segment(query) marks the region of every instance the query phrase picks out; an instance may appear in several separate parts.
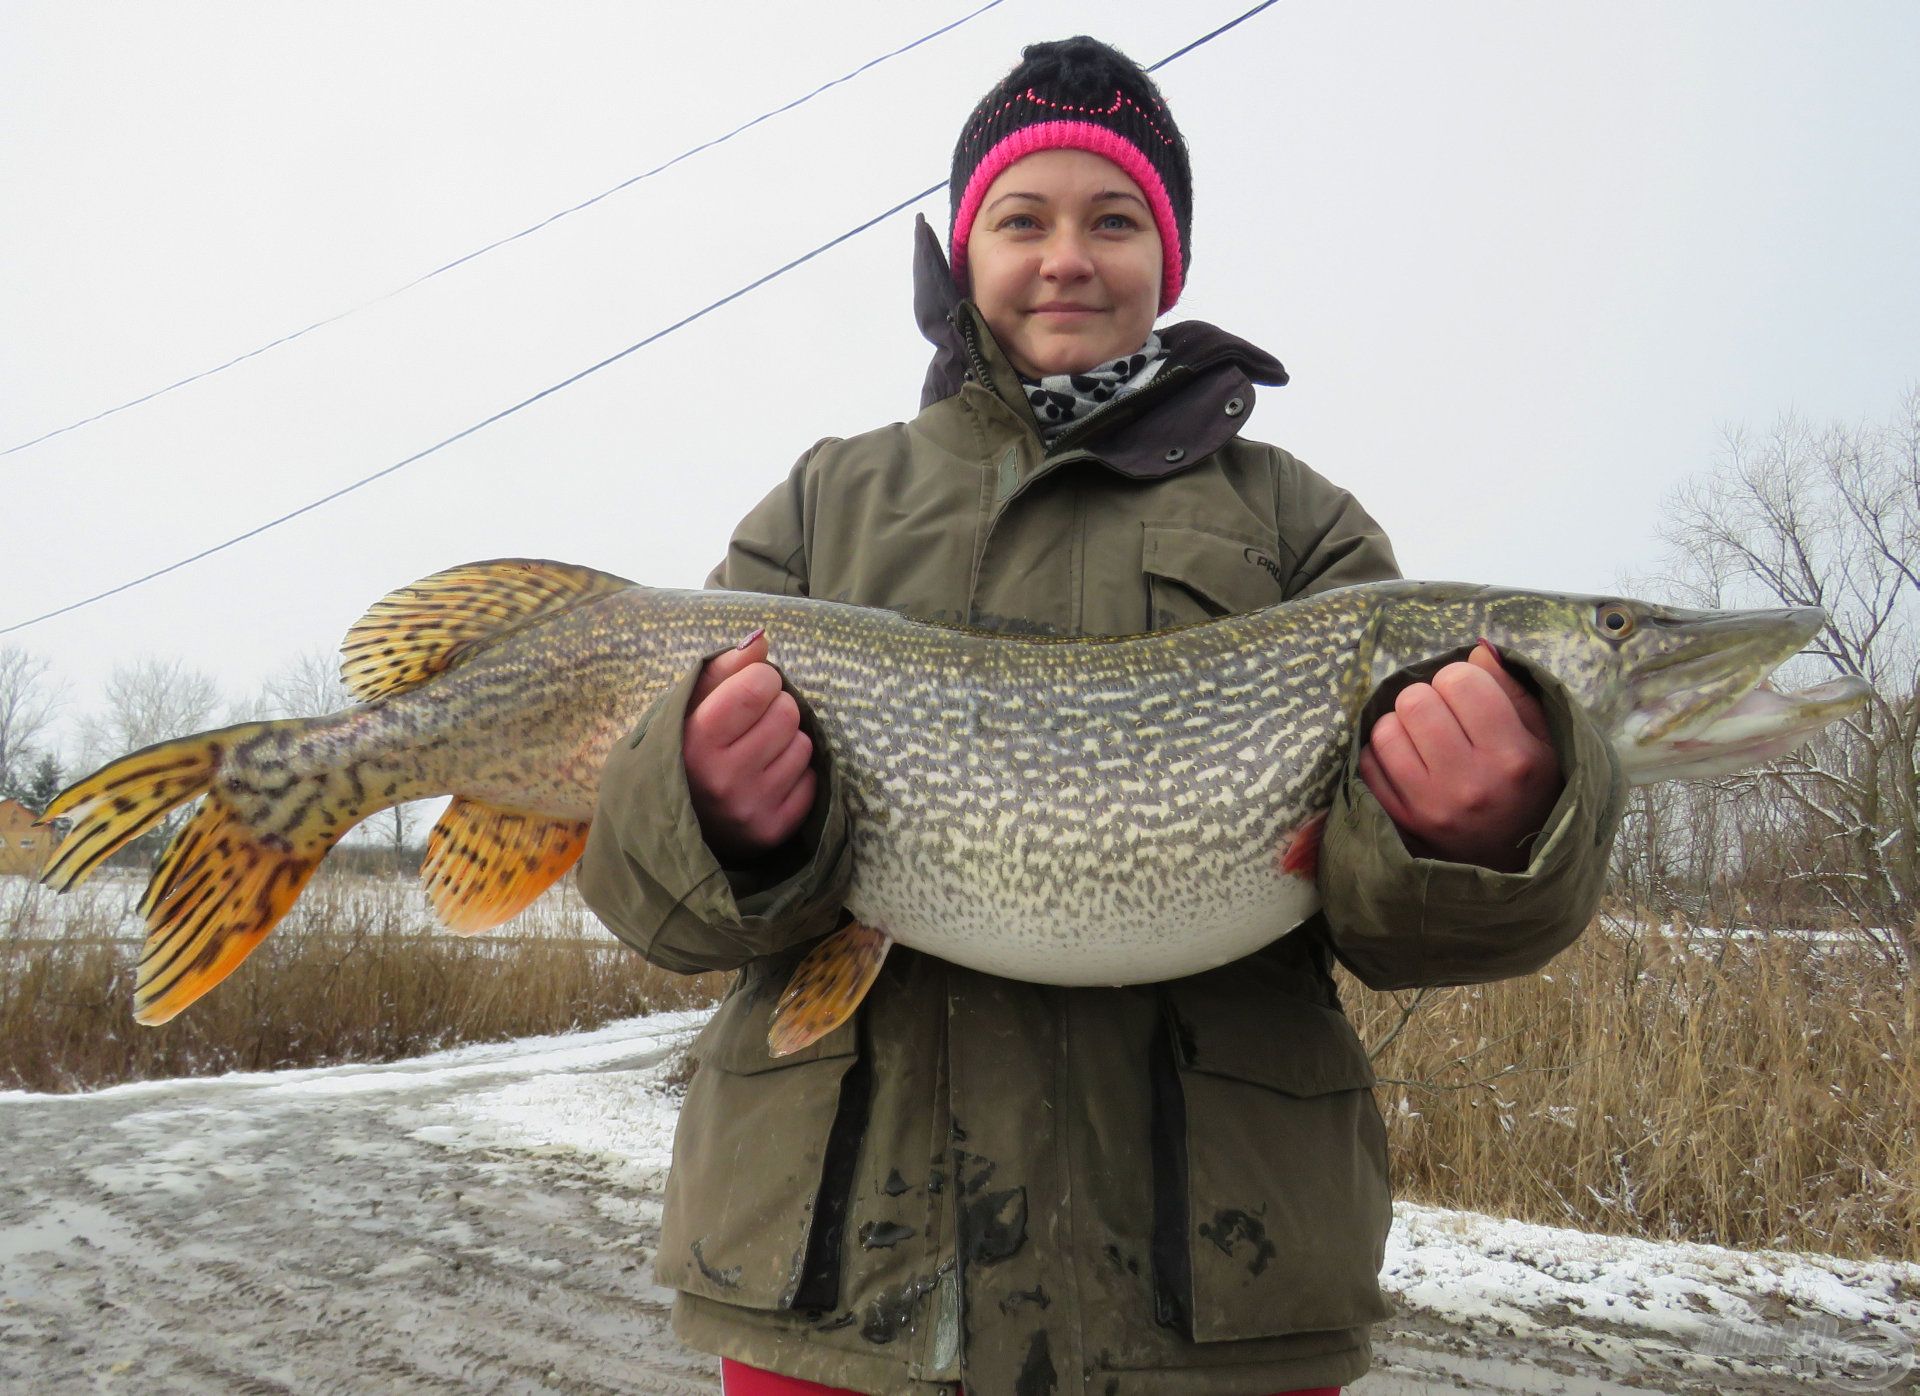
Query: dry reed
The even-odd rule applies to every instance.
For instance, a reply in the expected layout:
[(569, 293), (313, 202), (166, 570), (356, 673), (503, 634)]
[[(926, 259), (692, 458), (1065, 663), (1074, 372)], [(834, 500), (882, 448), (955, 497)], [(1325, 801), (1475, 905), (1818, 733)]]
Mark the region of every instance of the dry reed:
[[(1375, 1049), (1398, 1192), (1425, 1202), (1622, 1234), (1920, 1260), (1920, 986), (1860, 940), (1782, 933), (1728, 936), (1604, 918), (1540, 975), (1418, 996), (1342, 987), (1357, 1026)], [(59, 904), (40, 891), (0, 899), (0, 1086), (65, 1091), (133, 1079), (401, 1057), (454, 1044), (587, 1027), (621, 1016), (712, 1001), (726, 976), (683, 979), (657, 971), (599, 930), (569, 887), (537, 904), (513, 934), (464, 939), (434, 929), (416, 889), (406, 884), (324, 872), (295, 911), (228, 983), (162, 1029), (138, 1028), (129, 1013), (136, 946), (126, 912), (137, 882), (89, 886)]]
[(1358, 1029), (1375, 1048), (1397, 1191), (1422, 1201), (1601, 1232), (1920, 1261), (1920, 987), (1872, 945), (1846, 936), (1778, 932), (1732, 936), (1604, 918), (1540, 974), (1488, 985), (1427, 992), (1408, 1017), (1414, 994), (1375, 994), (1349, 982), (1342, 989)]
[(181, 1016), (158, 1028), (139, 1027), (130, 1016), (138, 945), (126, 910), (137, 882), (84, 887), (58, 903), (45, 891), (14, 886), (0, 910), (0, 1087), (65, 1092), (139, 1079), (396, 1059), (453, 1045), (593, 1027), (620, 1017), (712, 1002), (725, 987), (727, 975), (678, 976), (657, 970), (597, 927), (569, 887), (547, 897), (509, 933), (460, 938), (435, 928), (416, 885), (323, 870), (295, 909), (229, 980)]

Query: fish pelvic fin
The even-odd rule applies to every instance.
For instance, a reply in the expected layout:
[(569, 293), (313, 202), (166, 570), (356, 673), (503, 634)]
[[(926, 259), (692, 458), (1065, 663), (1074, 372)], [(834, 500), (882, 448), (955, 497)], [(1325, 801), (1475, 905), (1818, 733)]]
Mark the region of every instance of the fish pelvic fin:
[(1297, 877), (1309, 883), (1316, 882), (1328, 813), (1323, 810), (1312, 814), (1283, 838), (1275, 851), (1274, 866), (1279, 873)]
[(584, 849), (590, 822), (558, 819), (504, 809), (468, 798), (456, 797), (430, 832), (421, 873), (423, 885), (441, 921), (451, 930), (467, 934), (497, 926), (526, 908), (575, 863)]
[(349, 630), (341, 647), (341, 674), (356, 699), (369, 701), (413, 688), (452, 667), (476, 647), (535, 620), (563, 611), (587, 598), (633, 587), (630, 581), (586, 567), (537, 559), (503, 559), (458, 565), (394, 591), (376, 603)]
[(831, 934), (804, 957), (795, 970), (774, 1009), (767, 1034), (770, 1055), (780, 1058), (802, 1049), (846, 1022), (858, 1008), (877, 976), (893, 940), (885, 932), (855, 922)]

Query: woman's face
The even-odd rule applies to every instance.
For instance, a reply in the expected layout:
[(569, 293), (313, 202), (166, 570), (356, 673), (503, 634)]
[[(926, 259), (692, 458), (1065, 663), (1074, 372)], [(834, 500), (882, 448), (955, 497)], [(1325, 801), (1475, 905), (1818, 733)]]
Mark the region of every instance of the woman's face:
[(1083, 371), (1138, 350), (1150, 333), (1159, 302), (1163, 250), (1151, 211), (1139, 187), (1115, 164), (1090, 152), (1062, 149), (1034, 153), (1011, 165), (989, 186), (967, 240), (967, 261), (973, 299), (1016, 368), (1029, 377)]

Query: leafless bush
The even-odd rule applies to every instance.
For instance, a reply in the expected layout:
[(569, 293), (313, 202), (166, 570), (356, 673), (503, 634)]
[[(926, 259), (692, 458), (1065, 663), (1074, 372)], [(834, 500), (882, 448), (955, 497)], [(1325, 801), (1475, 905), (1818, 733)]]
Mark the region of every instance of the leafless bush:
[(1722, 461), (1669, 500), (1666, 566), (1634, 587), (1703, 606), (1773, 605), (1820, 606), (1829, 622), (1810, 650), (1787, 671), (1799, 683), (1843, 673), (1864, 676), (1876, 692), (1867, 710), (1767, 769), (1713, 782), (1639, 792), (1618, 850), (1620, 878), (1643, 895), (1721, 922), (1806, 924), (1837, 916), (1878, 941), (1890, 966), (1911, 974), (1920, 945), (1920, 571), (1920, 387), (1913, 389), (1887, 423), (1817, 429), (1796, 417), (1784, 417), (1766, 437), (1730, 432)]

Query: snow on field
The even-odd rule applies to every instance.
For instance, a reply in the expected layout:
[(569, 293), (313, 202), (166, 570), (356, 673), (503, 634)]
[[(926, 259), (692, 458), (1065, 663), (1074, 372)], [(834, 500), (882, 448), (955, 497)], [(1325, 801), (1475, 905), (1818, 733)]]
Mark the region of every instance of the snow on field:
[[(24, 876), (0, 875), (0, 940), (12, 936), (29, 941), (79, 938), (142, 941), (147, 933), (135, 909), (149, 878), (145, 870), (108, 866), (67, 893), (56, 893)], [(292, 931), (326, 930), (359, 924), (421, 926), (435, 921), (423, 889), (412, 876), (376, 876), (324, 867), (283, 924)], [(601, 940), (606, 935), (581, 900), (570, 876), (515, 918), (492, 931), (490, 935), (550, 935)]]
[(146, 876), (115, 869), (102, 871), (70, 894), (58, 894), (23, 875), (0, 875), (0, 939), (11, 935), (31, 939), (79, 937), (139, 940), (145, 935), (134, 909), (145, 886)]
[[(1401, 1202), (1388, 1245), (1383, 1282), (1403, 1311), (1382, 1363), (1357, 1393), (1439, 1390), (1491, 1351), (1576, 1353), (1641, 1390), (1649, 1372), (1686, 1375), (1714, 1390), (1871, 1390), (1913, 1381), (1920, 1330), (1920, 1266), (1617, 1238)], [(159, 1168), (179, 1187), (196, 1187), (251, 1141), (272, 1134), (276, 1157), (323, 1119), (336, 1131), (350, 1110), (392, 1121), (403, 1137), (517, 1178), (516, 1191), (537, 1195), (548, 1172), (572, 1158), (619, 1180), (635, 1226), (657, 1225), (658, 1193), (669, 1161), (679, 1102), (663, 1085), (677, 1046), (699, 1029), (705, 1010), (654, 1015), (586, 1032), (456, 1049), (402, 1062), (138, 1083), (70, 1097), (0, 1093), (0, 1140), (33, 1120), (42, 1131), (111, 1111), (114, 1135), (150, 1130), (174, 1143), (83, 1174), (105, 1187), (133, 1167), (150, 1187)], [(1611, 1391), (1611, 1384), (1511, 1386), (1475, 1373), (1474, 1391)], [(1419, 1381), (1408, 1377), (1438, 1349), (1454, 1355)], [(63, 1204), (86, 1209), (100, 1199), (68, 1195)], [(1783, 1369), (1808, 1379), (1773, 1384)], [(1394, 1354), (1412, 1353), (1395, 1377)]]
[[(1920, 1340), (1920, 1264), (1851, 1261), (1781, 1252), (1745, 1252), (1717, 1246), (1613, 1237), (1403, 1202), (1396, 1203), (1382, 1283), (1402, 1310), (1421, 1312), (1457, 1330), (1575, 1344), (1624, 1368), (1741, 1358), (1756, 1366), (1779, 1357), (1784, 1343), (1832, 1349), (1831, 1367), (1841, 1359), (1894, 1374), (1911, 1368)], [(463, 1098), (458, 1107), (475, 1126), (486, 1125), (494, 1142), (533, 1147), (569, 1146), (588, 1153), (629, 1159), (649, 1173), (664, 1170), (671, 1154), (674, 1103), (660, 1092), (656, 1070), (612, 1085), (591, 1077), (546, 1077)]]

